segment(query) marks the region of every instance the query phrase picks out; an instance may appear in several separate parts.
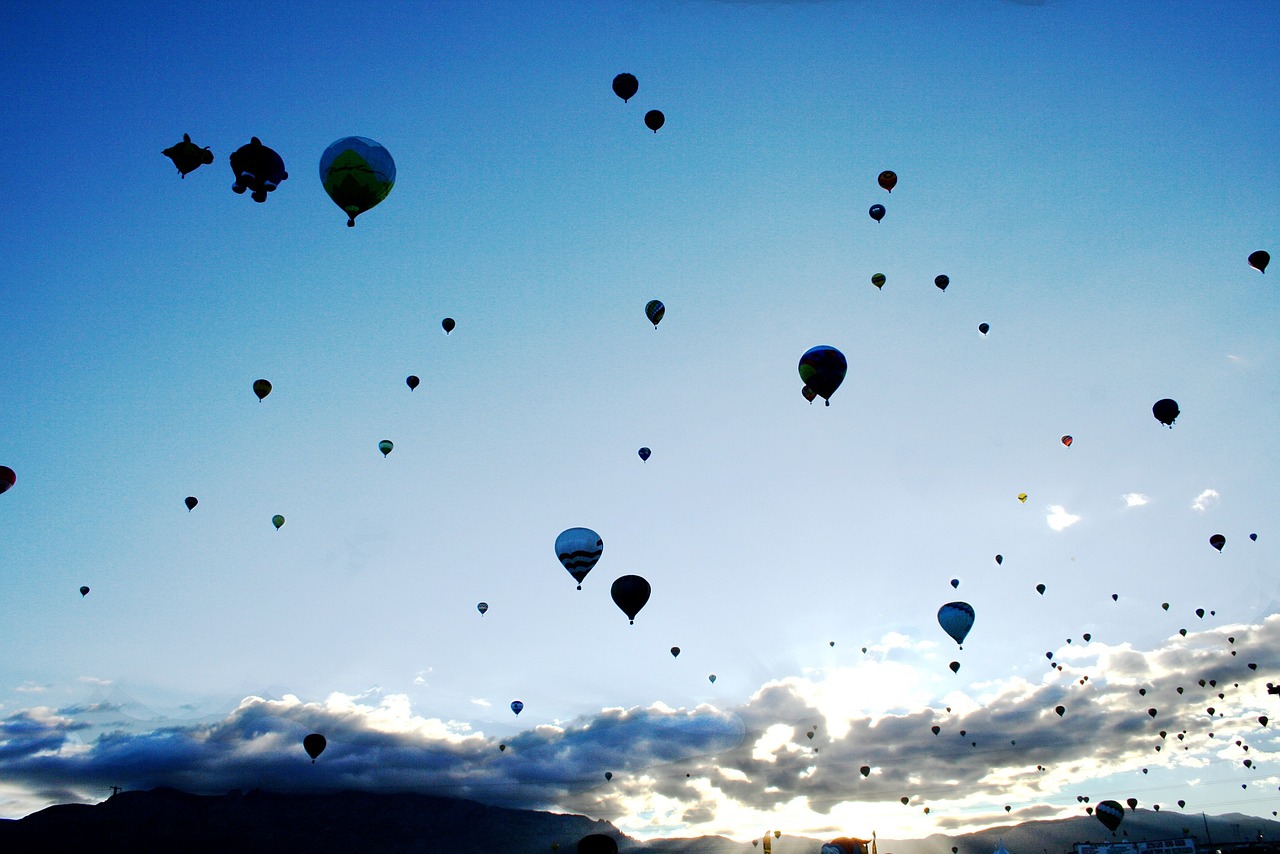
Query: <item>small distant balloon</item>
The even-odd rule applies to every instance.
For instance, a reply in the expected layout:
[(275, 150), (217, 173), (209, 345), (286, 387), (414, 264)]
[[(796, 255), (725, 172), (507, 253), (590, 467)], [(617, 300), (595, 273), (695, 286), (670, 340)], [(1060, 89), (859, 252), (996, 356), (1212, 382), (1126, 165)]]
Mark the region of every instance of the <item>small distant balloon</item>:
[(78, 589), (83, 598), (90, 592), (90, 588), (87, 586), (82, 586)]
[(957, 661), (953, 661), (949, 663), (949, 667), (953, 673), (958, 673), (961, 664)]
[(393, 449), (394, 445), (390, 440), (383, 439), (378, 444), (378, 449), (383, 455), (385, 459)]
[(995, 557), (995, 562), (1000, 566), (1003, 562), (1004, 558), (1002, 554), (997, 554)]
[(859, 770), (861, 774), (864, 778), (868, 776), (871, 771), (871, 767), (866, 765), (862, 765)]
[(886, 211), (884, 206), (880, 204), (875, 204), (870, 207), (868, 212), (870, 217), (878, 223), (884, 218)]
[(478, 611), (482, 616), (489, 610), (489, 606), (487, 602), (482, 602), (478, 603), (476, 607)]
[(265, 379), (259, 379), (254, 381), (252, 387), (253, 391), (260, 401), (270, 394), (272, 387), (271, 383)]
[(272, 523), (276, 530), (278, 530), (282, 527), (285, 522), (285, 518), (281, 515), (277, 514), (272, 517)]
[(638, 450), (638, 455), (641, 459), (643, 461), (647, 462), (651, 455), (651, 450), (647, 447), (643, 447)]
[(1065, 706), (1061, 705), (1055, 706), (1055, 713), (1060, 717), (1064, 716), (1066, 711)]
[(980, 333), (985, 336), (990, 331), (990, 326), (987, 322), (983, 322), (979, 324), (978, 329)]
[[(1249, 537), (1251, 541), (1256, 541), (1258, 537), (1257, 533), (1250, 533)], [(0, 491), (4, 491), (1, 488)]]
[(441, 326), (447, 335), (452, 332), (456, 325), (455, 319), (447, 317), (442, 320)]
[(409, 375), (406, 379), (406, 383), (411, 391), (415, 390), (420, 384), (420, 379), (415, 375)]
[(16, 474), (13, 469), (7, 466), (0, 466), (0, 494), (6, 492), (16, 484)]
[(1257, 270), (1264, 274), (1270, 260), (1270, 256), (1268, 252), (1264, 250), (1258, 250), (1251, 253), (1248, 257), (1249, 266)]
[(604, 776), (606, 780), (607, 781), (611, 781), (613, 777), (613, 776), (612, 772), (605, 771)]
[(1178, 405), (1173, 399), (1161, 399), (1153, 405), (1152, 410), (1154, 417), (1161, 423), (1171, 428), (1180, 413)]
[(1017, 498), (1019, 502), (1025, 504), (1028, 498), (1028, 494), (1024, 492), (1018, 494)]
[(303, 740), (304, 749), (311, 758), (313, 764), (318, 756), (324, 751), (327, 745), (326, 739), (323, 735), (316, 733), (310, 733)]
[(214, 160), (214, 156), (208, 146), (202, 148), (193, 143), (188, 134), (184, 134), (182, 141), (162, 151), (163, 155), (170, 158), (180, 173), (182, 178), (202, 165), (211, 164)]
[(710, 683), (714, 684), (717, 678), (715, 674), (710, 674), (708, 677)]
[(678, 657), (681, 651), (681, 650), (678, 646), (674, 646), (670, 648), (670, 652), (673, 658)]
[(802, 387), (802, 396), (811, 404), (818, 394), (813, 389), (806, 385)]
[(934, 283), (937, 288), (945, 292), (950, 282), (948, 275), (939, 275), (935, 277)]
[(953, 588), (958, 588), (960, 583), (959, 579), (954, 578), (949, 582)]
[(638, 80), (633, 74), (623, 72), (615, 76), (612, 83), (612, 89), (617, 96), (626, 102), (638, 92)]
[(877, 273), (872, 275), (871, 282), (877, 289), (882, 289), (887, 280), (885, 275), (882, 273)]
[(616, 605), (628, 616), (630, 623), (634, 625), (634, 620), (639, 611), (644, 607), (651, 595), (651, 587), (648, 581), (639, 575), (626, 575), (615, 580), (611, 586), (611, 597)]
[(1069, 448), (1073, 443), (1073, 437), (1070, 435), (1065, 435), (1061, 437), (1061, 441), (1064, 446)]
[(518, 716), (524, 708), (524, 704), (520, 700), (516, 700), (511, 702), (510, 707), (514, 714)]
[(1046, 592), (1046, 585), (1042, 583), (1036, 585), (1036, 589), (1039, 594), (1042, 595)]
[(655, 109), (647, 112), (644, 118), (645, 125), (656, 134), (659, 129), (665, 124), (665, 115), (660, 111)]
[(665, 313), (665, 306), (661, 301), (654, 299), (645, 304), (645, 314), (656, 330)]
[(189, 512), (191, 512), (199, 503), (197, 498), (193, 496), (189, 496), (183, 501)]
[(880, 173), (877, 180), (879, 185), (888, 192), (892, 192), (892, 190), (896, 184), (898, 179), (896, 173), (889, 170), (885, 170)]
[(1220, 552), (1223, 550), (1226, 540), (1225, 536), (1221, 534), (1214, 534), (1208, 539), (1211, 546)]

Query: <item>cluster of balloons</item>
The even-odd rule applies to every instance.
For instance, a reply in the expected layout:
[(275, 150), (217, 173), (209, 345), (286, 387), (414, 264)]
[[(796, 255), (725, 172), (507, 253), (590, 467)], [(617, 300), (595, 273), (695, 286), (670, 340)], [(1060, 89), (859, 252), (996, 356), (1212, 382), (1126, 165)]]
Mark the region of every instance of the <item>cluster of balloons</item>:
[[(632, 73), (624, 72), (615, 76), (612, 85), (614, 93), (626, 103), (638, 92), (639, 86), (638, 80)], [(665, 116), (661, 111), (654, 109), (648, 111), (644, 117), (644, 124), (655, 133), (665, 124)]]

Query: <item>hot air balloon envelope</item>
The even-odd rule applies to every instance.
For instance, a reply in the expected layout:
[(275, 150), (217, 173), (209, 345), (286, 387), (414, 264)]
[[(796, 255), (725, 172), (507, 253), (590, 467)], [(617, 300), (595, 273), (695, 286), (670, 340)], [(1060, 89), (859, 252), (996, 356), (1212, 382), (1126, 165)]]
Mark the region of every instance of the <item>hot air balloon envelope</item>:
[(945, 292), (945, 291), (949, 284), (949, 277), (946, 275), (937, 275), (934, 281), (936, 287)]
[(870, 207), (868, 212), (870, 217), (877, 222), (881, 221), (885, 215), (886, 211), (883, 205), (875, 204)]
[(13, 469), (7, 466), (0, 466), (0, 494), (6, 492), (16, 484), (16, 474)]
[(357, 216), (379, 204), (390, 192), (395, 182), (396, 170), (394, 161), (386, 148), (374, 140), (352, 135), (335, 141), (322, 154), (319, 165), (320, 178), (326, 192), (336, 205), (348, 214), (348, 227), (353, 227)]
[(456, 327), (456, 323), (454, 319), (450, 317), (447, 317), (443, 319), (441, 324), (444, 331), (448, 334)]
[(188, 496), (184, 501), (184, 503), (187, 508), (189, 512), (194, 509), (194, 507), (198, 505), (198, 499), (193, 496)]
[(617, 842), (610, 836), (603, 834), (591, 834), (582, 838), (577, 844), (576, 854), (618, 854)]
[(647, 447), (643, 447), (638, 450), (638, 455), (643, 461), (647, 461), (651, 455), (651, 450)]
[(272, 517), (272, 523), (277, 530), (281, 528), (285, 522), (285, 518), (281, 515), (277, 514)]
[(989, 332), (990, 328), (989, 324), (985, 322), (979, 324), (978, 330), (982, 335), (986, 335)]
[(650, 598), (651, 590), (649, 582), (641, 576), (635, 575), (626, 575), (615, 580), (611, 586), (611, 596), (616, 605), (628, 616), (631, 623)]
[(889, 170), (880, 173), (877, 180), (879, 185), (888, 192), (891, 192), (898, 180), (896, 173)]
[(313, 761), (324, 751), (327, 745), (326, 739), (323, 735), (316, 733), (310, 733), (303, 740), (304, 749)]
[(1163, 424), (1171, 428), (1180, 412), (1178, 405), (1173, 399), (1161, 399), (1153, 405), (1152, 410), (1154, 417)]
[(965, 602), (949, 602), (940, 608), (937, 617), (939, 623), (946, 633), (954, 639), (958, 644), (962, 644), (973, 625), (975, 617), (975, 612), (971, 605)]
[(521, 701), (517, 700), (511, 703), (510, 707), (514, 714), (519, 715), (525, 706)]
[(482, 601), (477, 604), (477, 609), (480, 614), (483, 615), (486, 613), (489, 608), (488, 603)]
[(1209, 539), (1210, 545), (1220, 552), (1223, 550), (1226, 540), (1225, 536), (1221, 534), (1214, 534)]
[(655, 330), (665, 314), (665, 306), (661, 301), (656, 299), (648, 302), (645, 306), (645, 314), (649, 321), (654, 325)]
[(78, 589), (83, 598), (90, 592), (90, 588), (87, 586), (82, 586)]
[(390, 440), (383, 439), (378, 444), (378, 448), (385, 458), (392, 451), (394, 446)]
[(613, 78), (612, 87), (615, 94), (620, 98), (626, 102), (638, 92), (638, 79), (633, 75), (629, 73), (620, 73)]
[(1270, 256), (1268, 252), (1264, 250), (1258, 250), (1248, 255), (1248, 262), (1251, 267), (1258, 270), (1260, 273), (1264, 273), (1270, 261)]
[(1124, 818), (1124, 812), (1121, 804), (1113, 800), (1104, 800), (1096, 805), (1095, 815), (1107, 828), (1113, 832), (1118, 828)]
[(810, 349), (803, 354), (799, 362), (798, 368), (800, 376), (805, 385), (829, 402), (829, 398), (839, 388), (847, 372), (847, 362), (845, 356), (838, 350), (831, 346), (821, 345)]
[(170, 158), (182, 177), (196, 169), (201, 165), (211, 164), (214, 159), (214, 155), (208, 147), (201, 148), (192, 142), (188, 134), (184, 134), (183, 141), (163, 150), (162, 154)]
[(414, 390), (420, 385), (420, 379), (415, 375), (411, 375), (406, 378), (406, 383), (412, 392)]
[(871, 282), (877, 289), (881, 289), (887, 280), (886, 276), (881, 273), (872, 274)]
[(254, 381), (252, 387), (253, 391), (260, 401), (270, 394), (272, 387), (271, 383), (265, 379), (259, 379)]
[(665, 116), (660, 110), (649, 110), (644, 117), (644, 124), (655, 133), (665, 124)]
[(555, 540), (555, 553), (564, 567), (579, 584), (577, 589), (581, 589), (581, 583), (600, 558), (603, 550), (603, 541), (596, 532), (587, 528), (570, 528), (562, 532)]

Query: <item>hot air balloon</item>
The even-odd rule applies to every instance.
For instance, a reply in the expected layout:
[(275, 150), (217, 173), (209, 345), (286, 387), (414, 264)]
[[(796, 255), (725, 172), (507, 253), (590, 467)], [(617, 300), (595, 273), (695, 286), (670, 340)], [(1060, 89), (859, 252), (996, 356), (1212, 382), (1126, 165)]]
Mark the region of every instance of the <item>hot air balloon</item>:
[(183, 501), (189, 512), (191, 512), (198, 504), (198, 499), (193, 496), (189, 496)]
[(16, 484), (16, 474), (13, 469), (7, 466), (0, 466), (0, 494), (6, 492)]
[(898, 180), (895, 172), (887, 170), (880, 173), (877, 180), (880, 187), (891, 193)]
[(618, 854), (618, 846), (616, 841), (610, 836), (603, 834), (589, 834), (578, 841), (576, 850), (577, 854)]
[(1064, 446), (1069, 448), (1073, 443), (1073, 437), (1070, 435), (1064, 435), (1061, 437), (1061, 441)]
[(945, 292), (945, 291), (949, 284), (949, 277), (946, 275), (939, 275), (935, 277), (934, 283), (937, 288)]
[(476, 607), (478, 611), (482, 616), (486, 613), (489, 608), (488, 603), (483, 601), (478, 603)]
[(954, 578), (950, 580), (950, 584), (953, 588), (958, 588), (960, 583), (959, 579)]
[(208, 146), (202, 148), (193, 143), (188, 134), (184, 134), (182, 141), (162, 151), (163, 155), (170, 158), (180, 173), (182, 178), (202, 165), (211, 164), (215, 158)]
[(272, 389), (271, 383), (265, 379), (259, 379), (254, 381), (252, 387), (253, 391), (258, 398), (260, 402), (269, 395)]
[(304, 749), (311, 758), (313, 764), (318, 756), (324, 751), (327, 745), (327, 740), (323, 735), (316, 733), (310, 733), (303, 740)]
[(1225, 536), (1219, 533), (1213, 535), (1208, 539), (1211, 546), (1220, 552), (1223, 550), (1226, 540)]
[(885, 215), (886, 211), (884, 206), (879, 204), (875, 204), (870, 207), (868, 212), (870, 217), (878, 223), (882, 220)]
[(681, 651), (679, 647), (675, 646), (670, 648), (670, 652), (673, 657), (678, 657)]
[(611, 781), (613, 776), (612, 772), (606, 771), (604, 775), (606, 781)]
[(524, 708), (524, 704), (520, 700), (516, 700), (511, 702), (510, 707), (514, 714), (518, 716)]
[(810, 349), (803, 354), (799, 362), (798, 368), (800, 376), (805, 385), (812, 389), (829, 404), (829, 398), (839, 388), (847, 372), (847, 362), (845, 356), (838, 350), (831, 346), (821, 345)]
[(1036, 585), (1036, 589), (1039, 594), (1042, 595), (1044, 594), (1046, 589), (1046, 585), (1042, 583)]
[(645, 314), (656, 330), (665, 313), (665, 306), (661, 301), (654, 299), (645, 304)]
[(882, 289), (887, 280), (885, 275), (882, 273), (877, 273), (872, 275), (871, 282), (877, 289)]
[(1270, 260), (1270, 256), (1268, 252), (1264, 250), (1258, 250), (1251, 253), (1248, 257), (1249, 266), (1264, 274)]
[(717, 678), (715, 674), (710, 674), (708, 677), (710, 683), (714, 684)]
[(938, 622), (947, 634), (955, 640), (958, 645), (962, 644), (973, 625), (975, 618), (975, 611), (969, 603), (956, 601), (945, 604), (939, 609), (937, 616)]
[(644, 124), (655, 133), (665, 124), (665, 115), (660, 111), (655, 109), (647, 112), (644, 117)]
[(936, 736), (940, 735), (941, 727), (937, 725), (933, 725), (931, 728), (931, 732)]
[(390, 192), (395, 182), (396, 170), (394, 161), (387, 149), (374, 140), (352, 135), (333, 142), (322, 154), (319, 165), (320, 178), (326, 192), (336, 205), (348, 214), (348, 227), (354, 227), (356, 217), (380, 203)]
[(236, 150), (230, 157), (230, 163), (235, 179), (231, 189), (238, 194), (243, 194), (247, 188), (252, 191), (251, 196), (255, 202), (265, 202), (269, 192), (275, 191), (279, 184), (288, 177), (283, 160), (277, 152), (263, 145), (257, 137), (252, 137), (250, 142)]
[(995, 561), (998, 565), (1002, 565), (1004, 559), (1002, 554), (997, 554), (995, 557)]
[(643, 461), (647, 462), (647, 461), (651, 455), (651, 450), (647, 447), (643, 447), (638, 450), (638, 455)]
[(949, 663), (949, 667), (953, 673), (958, 673), (961, 664), (957, 661), (953, 661)]
[(1131, 810), (1136, 810), (1138, 805), (1138, 799), (1130, 797), (1132, 798), (1128, 798), (1126, 802)]
[(649, 582), (639, 575), (626, 575), (615, 580), (611, 586), (611, 597), (615, 603), (629, 618), (632, 625), (636, 616), (650, 598), (651, 590)]
[(1055, 713), (1060, 717), (1064, 716), (1066, 711), (1065, 706), (1061, 705), (1055, 706)]
[(1017, 498), (1019, 502), (1025, 504), (1028, 498), (1028, 494), (1024, 492), (1018, 494)]
[(867, 765), (864, 765), (859, 768), (860, 773), (864, 778), (869, 776), (871, 771), (871, 767)]
[(385, 458), (386, 458), (393, 449), (394, 445), (390, 440), (385, 439), (378, 442), (378, 448)]
[[(1251, 540), (1256, 542), (1258, 536), (1256, 533), (1252, 533), (1248, 536)], [(0, 488), (0, 492), (4, 491)]]
[(1176, 418), (1180, 413), (1178, 405), (1174, 400), (1165, 398), (1158, 401), (1153, 405), (1152, 410), (1154, 417), (1163, 424), (1171, 428)]
[(420, 383), (420, 379), (415, 375), (411, 375), (406, 378), (406, 383), (410, 390), (412, 391), (416, 389)]
[(272, 523), (277, 531), (282, 527), (285, 522), (285, 518), (281, 515), (277, 514), (272, 517)]
[(442, 321), (441, 325), (447, 336), (456, 327), (456, 323), (454, 319), (450, 317), (445, 317)]
[(1096, 805), (1095, 815), (1110, 831), (1114, 832), (1122, 822), (1125, 813), (1121, 804), (1113, 800), (1104, 800)]
[(577, 589), (581, 590), (581, 583), (600, 558), (603, 550), (603, 541), (596, 532), (587, 528), (570, 528), (562, 532), (555, 540), (555, 553), (564, 567), (578, 583)]
[(813, 389), (806, 385), (802, 387), (802, 395), (811, 405), (817, 394)]
[(617, 96), (626, 102), (638, 92), (638, 80), (633, 74), (623, 72), (615, 76), (612, 83), (612, 89)]
[(82, 586), (78, 589), (83, 598), (90, 592), (90, 588), (87, 586)]
[(989, 331), (990, 327), (988, 323), (983, 322), (979, 324), (978, 329), (980, 333), (985, 336)]

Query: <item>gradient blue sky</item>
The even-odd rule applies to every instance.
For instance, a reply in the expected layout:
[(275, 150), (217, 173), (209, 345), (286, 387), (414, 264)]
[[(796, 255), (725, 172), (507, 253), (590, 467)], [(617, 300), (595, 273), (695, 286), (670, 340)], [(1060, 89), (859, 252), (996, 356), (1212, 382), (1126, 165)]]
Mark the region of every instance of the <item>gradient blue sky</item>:
[[(616, 3), (108, 4), (94, 10), (9, 5), (3, 138), (5, 371), (0, 372), (0, 459), (19, 479), (0, 501), (0, 816), (142, 786), (414, 789), (609, 818), (632, 835), (796, 833), (917, 836), (1082, 811), (1079, 795), (1267, 815), (1280, 806), (1265, 681), (1280, 681), (1275, 428), (1280, 411), (1277, 294), (1244, 258), (1277, 245), (1280, 174), (1280, 9), (1273, 2), (1159, 3), (838, 0), (805, 3), (638, 0)], [(380, 140), (398, 164), (393, 193), (349, 230), (316, 175), (320, 152), (348, 134)], [(231, 193), (227, 155), (255, 135), (282, 154), (291, 175), (264, 205)], [(829, 408), (804, 403), (795, 364), (815, 344), (840, 347), (851, 367)], [(576, 525), (601, 532), (605, 553), (579, 592), (552, 552), (556, 534)], [(632, 627), (608, 599), (611, 580), (633, 572), (649, 578), (654, 595)], [(186, 133), (218, 158), (181, 180), (161, 151)], [(961, 652), (936, 624), (940, 604), (968, 600), (978, 619)], [(299, 743), (313, 729), (329, 734), (330, 750), (312, 767)], [(1152, 419), (1150, 405), (1169, 396), (1184, 410), (1172, 431)], [(609, 89), (617, 72), (637, 74), (640, 92), (625, 105)], [(655, 297), (668, 307), (656, 332), (642, 310)], [(892, 195), (875, 186), (883, 168), (901, 176)], [(261, 376), (276, 388), (261, 405), (249, 388)], [(656, 135), (641, 120), (656, 107), (668, 120)]]

